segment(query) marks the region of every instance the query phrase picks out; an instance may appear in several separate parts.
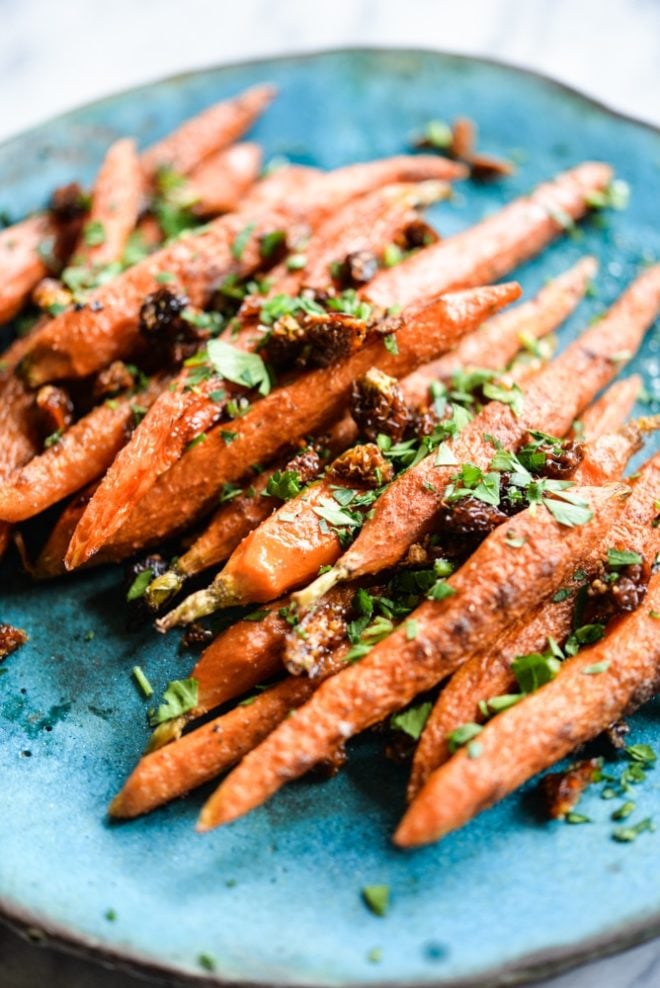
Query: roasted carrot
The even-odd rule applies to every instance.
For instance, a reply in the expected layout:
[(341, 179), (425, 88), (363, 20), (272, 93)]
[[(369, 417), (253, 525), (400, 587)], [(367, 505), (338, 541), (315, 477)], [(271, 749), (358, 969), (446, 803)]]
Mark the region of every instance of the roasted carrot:
[(258, 178), (262, 159), (262, 152), (259, 145), (247, 142), (231, 146), (207, 157), (190, 173), (189, 182), (194, 198), (193, 210), (198, 216), (206, 217), (236, 210), (240, 205), (241, 199)]
[[(140, 425), (127, 446), (113, 464), (97, 497), (97, 504), (111, 490), (115, 500), (121, 501), (128, 493), (135, 502), (143, 496), (163, 472), (179, 459), (188, 444), (220, 419), (223, 409), (232, 396), (232, 387), (214, 372), (193, 387), (189, 387), (190, 370), (184, 367), (172, 389), (164, 391)], [(382, 251), (393, 238), (418, 221), (416, 206), (437, 196), (437, 183), (433, 183), (433, 190), (409, 184), (387, 187), (361, 199), (353, 206), (340, 210), (335, 219), (322, 226), (318, 235), (319, 249), (310, 248), (309, 258), (317, 279), (325, 271), (323, 283), (327, 288), (330, 277), (328, 266), (332, 258), (366, 246)], [(232, 340), (232, 345), (240, 349), (253, 350), (264, 334), (248, 322), (248, 328)], [(281, 285), (282, 290), (297, 293), (301, 276), (288, 275), (295, 283)], [(286, 267), (278, 274), (278, 268), (273, 271), (274, 282), (287, 280)], [(340, 320), (341, 316), (330, 313), (326, 318)]]
[(540, 252), (542, 248), (566, 229), (567, 224), (581, 217), (587, 211), (590, 194), (606, 188), (612, 177), (611, 167), (600, 163), (585, 163), (540, 186), (528, 197), (518, 199), (492, 216), (459, 234), (439, 243), (375, 277), (363, 291), (371, 301), (386, 307), (393, 304), (403, 305), (432, 291), (450, 290), (493, 281), (508, 273), (519, 264)]
[(35, 286), (47, 274), (47, 266), (39, 252), (39, 246), (53, 240), (55, 236), (55, 227), (47, 214), (38, 214), (0, 231), (0, 325), (14, 317), (19, 311)]
[[(482, 721), (479, 704), (493, 697), (517, 692), (517, 682), (511, 670), (511, 663), (518, 656), (545, 649), (549, 636), (560, 642), (570, 631), (575, 602), (573, 591), (562, 595), (565, 599), (544, 604), (526, 626), (506, 634), (495, 645), (469, 658), (454, 674), (441, 693), (426, 724), (414, 756), (408, 788), (408, 799), (413, 798), (433, 771), (449, 757), (448, 734), (464, 723)], [(607, 536), (608, 544), (620, 546), (643, 555), (647, 554), (653, 531), (650, 527), (655, 515), (654, 493), (660, 482), (660, 460), (657, 468), (647, 467), (635, 485), (620, 517)], [(604, 546), (598, 545), (590, 555), (574, 559), (575, 569), (589, 571), (604, 554)], [(619, 466), (607, 471), (611, 480), (625, 468), (625, 456)], [(634, 453), (638, 444), (630, 434), (627, 444), (627, 455)], [(602, 440), (596, 440), (590, 459), (597, 461)], [(569, 589), (577, 590), (577, 585), (569, 583)], [(515, 534), (515, 518), (510, 529)]]
[[(300, 434), (315, 434), (336, 419), (345, 407), (353, 381), (363, 375), (374, 364), (397, 376), (403, 376), (444, 350), (459, 337), (519, 295), (520, 288), (514, 283), (436, 298), (413, 307), (391, 324), (397, 341), (398, 353), (391, 353), (378, 337), (334, 365), (302, 374), (289, 385), (273, 392), (253, 405), (246, 415), (230, 424), (233, 438), (226, 442), (227, 427), (221, 425), (207, 433), (207, 439), (193, 447), (166, 473), (162, 475), (141, 503), (135, 506), (110, 498), (102, 518), (89, 508), (72, 541), (68, 564), (75, 568), (87, 559), (116, 531), (117, 535), (109, 545), (112, 551), (122, 555), (131, 549), (178, 529), (208, 508), (224, 483), (240, 479), (252, 463), (276, 456), (278, 451)], [(119, 528), (126, 521), (123, 532)]]
[(125, 443), (135, 416), (134, 407), (147, 408), (167, 382), (160, 376), (153, 379), (145, 390), (137, 395), (120, 397), (97, 406), (62, 433), (59, 439), (0, 484), (0, 520), (16, 522), (32, 517), (101, 476)]
[[(284, 457), (276, 468), (263, 471), (242, 492), (228, 491), (229, 500), (220, 507), (202, 533), (184, 554), (179, 557), (171, 568), (151, 583), (145, 592), (146, 602), (156, 611), (180, 590), (187, 578), (227, 559), (242, 540), (281, 504), (280, 499), (268, 495), (267, 488), (275, 474), (294, 470), (299, 483), (306, 484), (317, 475), (323, 464), (312, 450), (311, 455), (303, 450), (300, 455)], [(324, 456), (331, 457), (347, 448), (357, 438), (357, 429), (352, 418), (345, 415), (321, 439)], [(301, 440), (300, 447), (306, 446)]]
[(71, 537), (86, 505), (92, 496), (99, 483), (95, 482), (74, 496), (67, 504), (58, 517), (35, 561), (31, 563), (27, 558), (26, 552), (21, 552), (24, 566), (34, 580), (41, 581), (64, 575), (66, 571), (64, 560)]
[[(88, 375), (114, 360), (133, 353), (139, 346), (138, 314), (145, 297), (159, 287), (158, 277), (166, 273), (174, 286), (186, 293), (193, 305), (203, 305), (219, 278), (231, 271), (241, 275), (251, 274), (261, 263), (259, 236), (281, 225), (281, 217), (272, 214), (251, 225), (244, 215), (227, 214), (204, 227), (201, 231), (193, 231), (134, 265), (94, 292), (94, 305), (88, 305), (82, 310), (69, 310), (56, 317), (36, 339), (22, 362), (21, 369), (28, 383), (34, 387), (50, 380)], [(247, 230), (249, 237), (239, 252), (235, 249), (236, 239)]]
[(536, 296), (509, 309), (485, 323), (472, 334), (463, 337), (454, 350), (418, 370), (403, 383), (405, 387), (416, 387), (425, 392), (432, 381), (448, 379), (455, 370), (474, 368), (503, 370), (525, 344), (540, 338), (553, 331), (570, 315), (584, 295), (597, 270), (597, 261), (592, 257), (585, 257), (570, 269), (555, 278), (540, 290)]
[(112, 817), (130, 818), (146, 813), (211, 780), (235, 764), (262, 740), (313, 693), (321, 679), (342, 667), (347, 649), (338, 649), (326, 662), (323, 675), (316, 678), (290, 676), (230, 711), (175, 741), (143, 756), (120, 792), (111, 803), (109, 812)]
[(141, 154), (141, 164), (146, 177), (153, 179), (161, 168), (167, 168), (180, 175), (187, 175), (208, 156), (230, 145), (246, 132), (272, 101), (275, 95), (275, 89), (268, 85), (260, 85), (251, 88), (230, 99), (213, 105), (185, 122), (175, 131)]
[(589, 522), (572, 528), (559, 524), (545, 507), (521, 512), (516, 518), (516, 532), (523, 545), (510, 547), (504, 525), (494, 530), (464, 565), (446, 581), (454, 593), (440, 602), (426, 601), (414, 610), (404, 624), (377, 645), (358, 663), (347, 667), (321, 685), (307, 703), (248, 755), (223, 783), (214, 798), (214, 816), (207, 826), (229, 822), (256, 807), (286, 782), (296, 778), (334, 751), (337, 745), (408, 704), (419, 693), (431, 688), (452, 672), (471, 654), (492, 644), (505, 630), (522, 622), (533, 607), (551, 595), (574, 571), (574, 558), (598, 544), (621, 513), (628, 489), (622, 483), (604, 487), (575, 489), (583, 502), (589, 505), (593, 516)]
[(422, 228), (418, 212), (420, 208), (447, 197), (451, 188), (446, 182), (425, 181), (416, 184), (411, 182), (386, 185), (352, 201), (326, 220), (318, 229), (301, 258), (305, 263), (301, 269), (286, 276), (286, 263), (283, 272), (284, 278), (276, 280), (277, 269), (271, 274), (275, 282), (274, 292), (297, 295), (301, 287), (323, 290), (333, 284), (332, 265), (343, 263), (348, 256), (367, 250), (377, 262), (381, 260), (387, 247), (392, 244), (406, 246), (408, 232), (414, 229), (416, 234), (425, 236), (430, 244), (438, 237), (428, 228)]
[[(445, 447), (449, 456), (456, 463), (473, 463), (486, 470), (492, 458), (492, 438), (508, 449), (514, 449), (521, 444), (529, 430), (540, 430), (558, 435), (564, 435), (576, 417), (597, 392), (615, 376), (622, 360), (629, 359), (639, 346), (646, 330), (660, 310), (660, 264), (648, 269), (635, 280), (600, 321), (589, 328), (547, 367), (537, 373), (526, 387), (518, 415), (508, 406), (494, 400)], [(336, 566), (296, 596), (297, 605), (307, 608), (328, 588), (339, 581), (378, 571), (396, 563), (410, 546), (427, 532), (442, 504), (445, 488), (455, 471), (455, 467), (438, 465), (431, 455), (398, 477), (378, 500), (372, 515)]]
[(633, 375), (616, 382), (609, 388), (601, 398), (593, 402), (583, 413), (580, 418), (582, 428), (580, 434), (587, 439), (595, 438), (616, 430), (628, 416), (641, 392), (643, 383), (640, 375)]
[(142, 189), (142, 175), (134, 141), (127, 139), (116, 141), (108, 150), (98, 174), (92, 194), (92, 203), (89, 215), (83, 229), (82, 241), (75, 251), (76, 263), (91, 266), (103, 266), (120, 259), (129, 236), (135, 227), (138, 218)]
[(280, 209), (284, 203), (286, 209), (292, 209), (291, 205), (301, 193), (302, 188), (313, 184), (318, 177), (323, 174), (319, 169), (308, 166), (287, 164), (278, 168), (257, 182), (243, 198), (239, 204), (239, 211), (258, 214), (263, 211), (270, 211), (274, 209)]
[(635, 708), (654, 694), (660, 685), (660, 642), (656, 615), (660, 609), (660, 573), (652, 577), (646, 597), (637, 610), (621, 619), (605, 638), (565, 662), (554, 679), (510, 709), (495, 717), (479, 734), (479, 757), (471, 758), (466, 750), (460, 750), (431, 776), (408, 810), (395, 834), (395, 843), (406, 848), (433, 842), (468, 822), (477, 813), (503, 798), (535, 774), (551, 765), (616, 721), (622, 714)]

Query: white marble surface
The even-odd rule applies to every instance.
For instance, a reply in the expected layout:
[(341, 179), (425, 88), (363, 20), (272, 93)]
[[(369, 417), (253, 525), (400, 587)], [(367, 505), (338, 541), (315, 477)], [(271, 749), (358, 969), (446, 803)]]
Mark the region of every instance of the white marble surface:
[[(70, 107), (126, 87), (186, 69), (250, 57), (344, 45), (421, 46), (496, 57), (541, 70), (584, 91), (621, 110), (660, 125), (660, 0), (355, 0), (239, 0), (47, 0), (0, 0), (0, 140)], [(136, 988), (144, 982), (22, 942), (12, 932), (0, 928), (0, 988)], [(660, 984), (660, 945), (657, 941), (553, 979), (545, 988), (657, 988)]]

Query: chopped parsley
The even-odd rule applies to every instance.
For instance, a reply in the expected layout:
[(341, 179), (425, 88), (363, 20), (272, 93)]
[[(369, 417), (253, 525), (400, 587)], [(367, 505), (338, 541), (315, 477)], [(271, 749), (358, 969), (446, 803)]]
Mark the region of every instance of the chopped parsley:
[(383, 341), (385, 347), (388, 352), (393, 355), (398, 355), (399, 351), (397, 341), (395, 334), (391, 333), (384, 336)]
[(511, 667), (522, 693), (531, 693), (555, 678), (561, 666), (561, 662), (550, 649), (543, 653), (535, 652), (519, 656), (514, 659)]
[(294, 470), (287, 470), (281, 471), (277, 470), (269, 479), (266, 488), (265, 495), (281, 499), (283, 501), (289, 500), (296, 497), (301, 491), (304, 485), (302, 484), (300, 474)]
[(389, 908), (390, 900), (390, 887), (381, 883), (376, 885), (369, 885), (362, 888), (361, 893), (364, 902), (368, 909), (375, 915), (381, 917), (385, 916)]
[(169, 683), (163, 695), (163, 701), (158, 708), (150, 711), (149, 716), (150, 727), (155, 727), (162, 723), (179, 717), (196, 707), (198, 700), (198, 681), (192, 678), (181, 680), (174, 680)]
[(271, 389), (271, 379), (270, 374), (264, 362), (258, 354), (241, 351), (220, 339), (214, 339), (209, 342), (207, 348), (207, 356), (215, 371), (222, 377), (234, 383), (250, 388), (257, 388), (261, 395), (267, 395)]
[(132, 674), (144, 697), (148, 698), (152, 696), (154, 691), (147, 677), (141, 667), (136, 665), (132, 670)]
[(63, 428), (59, 428), (49, 435), (44, 439), (44, 448), (48, 449), (57, 444), (60, 440), (63, 434), (64, 430)]
[(466, 745), (477, 737), (483, 729), (482, 725), (472, 722), (467, 722), (452, 730), (447, 736), (448, 747), (450, 752), (454, 753), (460, 748)]
[(418, 740), (428, 719), (432, 709), (432, 702), (423, 702), (394, 715), (390, 719), (390, 726), (394, 729), (402, 731), (414, 740)]
[(615, 828), (612, 834), (613, 839), (619, 842), (632, 842), (636, 840), (639, 835), (645, 832), (654, 832), (656, 828), (652, 819), (648, 816), (635, 825), (623, 827)]
[(598, 675), (604, 672), (609, 668), (610, 662), (609, 660), (603, 660), (603, 661), (587, 666), (581, 670), (583, 675)]
[(91, 246), (99, 246), (105, 243), (106, 239), (106, 235), (104, 226), (102, 222), (98, 220), (89, 220), (84, 224), (83, 231), (83, 239), (86, 245)]
[(629, 565), (643, 564), (643, 557), (638, 553), (626, 550), (619, 550), (611, 548), (607, 550), (607, 561), (610, 568), (617, 568)]
[(227, 482), (224, 483), (219, 496), (219, 503), (222, 504), (227, 503), (232, 500), (241, 495), (243, 491), (241, 487)]
[(243, 255), (251, 237), (256, 227), (256, 223), (250, 223), (243, 228), (236, 236), (231, 247), (231, 253), (233, 258), (240, 261)]
[(146, 568), (136, 575), (127, 592), (126, 598), (127, 602), (131, 602), (140, 598), (143, 596), (154, 575), (152, 568)]

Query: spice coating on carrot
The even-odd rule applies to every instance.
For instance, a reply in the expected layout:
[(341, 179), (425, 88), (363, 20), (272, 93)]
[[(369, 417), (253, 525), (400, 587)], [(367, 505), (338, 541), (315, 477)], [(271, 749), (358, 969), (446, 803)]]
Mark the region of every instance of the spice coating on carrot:
[(431, 291), (450, 290), (493, 281), (509, 272), (516, 266), (537, 253), (546, 245), (565, 230), (567, 217), (574, 221), (586, 213), (590, 194), (605, 189), (612, 178), (612, 169), (604, 164), (587, 162), (538, 187), (530, 196), (515, 201), (473, 227), (414, 256), (393, 268), (378, 275), (364, 290), (365, 297), (380, 305), (404, 304)]
[(75, 253), (76, 264), (102, 266), (120, 260), (129, 237), (135, 226), (138, 218), (142, 192), (142, 174), (134, 143), (127, 138), (114, 143), (107, 152), (97, 177), (92, 195), (92, 205), (83, 230), (83, 238)]
[(246, 415), (226, 426), (222, 424), (207, 433), (207, 439), (186, 452), (182, 458), (163, 475), (139, 504), (109, 502), (103, 514), (96, 514), (91, 503), (74, 536), (68, 560), (72, 569), (88, 559), (117, 532), (114, 547), (121, 553), (144, 544), (144, 538), (156, 541), (166, 533), (179, 529), (207, 508), (223, 484), (240, 478), (250, 464), (274, 457), (290, 441), (301, 434), (317, 432), (339, 417), (345, 407), (353, 381), (375, 364), (390, 373), (401, 377), (446, 349), (459, 337), (520, 295), (520, 286), (512, 283), (434, 298), (403, 313), (396, 332), (398, 354), (390, 353), (377, 337), (345, 359), (329, 367), (302, 374), (289, 385), (275, 390), (252, 406)]
[(411, 637), (403, 626), (373, 648), (359, 663), (348, 667), (324, 683), (292, 719), (282, 724), (265, 742), (247, 756), (222, 785), (218, 795), (218, 823), (230, 822), (258, 805), (288, 781), (299, 776), (355, 734), (407, 705), (417, 694), (431, 688), (461, 664), (472, 653), (496, 641), (501, 632), (521, 621), (535, 604), (551, 594), (573, 571), (575, 554), (601, 542), (602, 535), (620, 515), (628, 488), (618, 483), (604, 488), (578, 488), (579, 494), (594, 513), (589, 523), (570, 528), (558, 524), (545, 507), (533, 512), (529, 509), (516, 516), (516, 530), (524, 541), (520, 548), (510, 549), (503, 526), (491, 533), (464, 565), (446, 581), (455, 592), (441, 602), (427, 601), (414, 610), (405, 625), (412, 623), (416, 633)]
[(660, 682), (660, 641), (657, 624), (650, 612), (660, 610), (660, 573), (651, 578), (646, 599), (636, 611), (622, 619), (604, 639), (565, 662), (555, 678), (515, 706), (494, 718), (479, 734), (479, 757), (471, 759), (465, 750), (461, 750), (431, 776), (405, 815), (395, 835), (395, 844), (405, 848), (430, 843), (463, 825), (478, 812), (502, 798), (538, 772), (552, 764), (617, 720), (625, 711), (652, 695)]
[(193, 211), (198, 215), (204, 217), (232, 211), (238, 208), (242, 198), (258, 178), (262, 160), (262, 152), (259, 145), (247, 142), (231, 146), (207, 157), (190, 173), (189, 180), (194, 200)]

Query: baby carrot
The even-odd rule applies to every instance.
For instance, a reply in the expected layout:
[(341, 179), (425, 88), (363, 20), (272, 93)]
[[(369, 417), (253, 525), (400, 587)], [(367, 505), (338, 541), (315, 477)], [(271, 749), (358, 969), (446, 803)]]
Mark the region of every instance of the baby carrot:
[(76, 264), (103, 266), (120, 259), (129, 236), (135, 227), (138, 218), (142, 189), (142, 176), (134, 142), (128, 139), (116, 141), (109, 149), (98, 174), (92, 194), (92, 203), (88, 218), (83, 228), (82, 239), (75, 252)]
[(514, 201), (495, 214), (463, 232), (422, 251), (400, 264), (376, 276), (363, 291), (371, 301), (385, 307), (395, 304), (403, 305), (432, 291), (449, 290), (493, 281), (508, 273), (519, 264), (540, 252), (545, 246), (587, 211), (590, 195), (606, 188), (612, 177), (611, 168), (605, 164), (588, 162), (559, 175), (551, 181), (537, 187), (531, 195)]
[(262, 152), (259, 145), (247, 142), (231, 146), (207, 157), (190, 173), (189, 183), (194, 199), (193, 211), (199, 216), (206, 217), (233, 211), (240, 207), (240, 201), (257, 179), (261, 168)]
[(9, 320), (19, 312), (32, 290), (47, 273), (47, 266), (39, 251), (40, 246), (52, 240), (55, 236), (55, 228), (47, 214), (38, 214), (0, 231), (0, 324)]
[(395, 834), (395, 844), (407, 848), (430, 843), (465, 824), (480, 811), (503, 798), (527, 780), (593, 737), (656, 692), (660, 683), (660, 642), (655, 615), (660, 609), (660, 573), (652, 577), (646, 597), (637, 610), (621, 619), (605, 638), (565, 662), (554, 679), (488, 723), (479, 734), (479, 755), (472, 759), (464, 748), (432, 774), (408, 810)]

